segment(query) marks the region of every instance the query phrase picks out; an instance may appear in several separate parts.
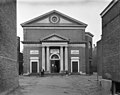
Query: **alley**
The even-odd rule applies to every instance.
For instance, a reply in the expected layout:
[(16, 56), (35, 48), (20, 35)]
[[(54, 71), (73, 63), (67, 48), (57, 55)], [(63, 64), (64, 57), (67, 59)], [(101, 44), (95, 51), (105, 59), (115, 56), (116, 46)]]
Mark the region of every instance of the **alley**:
[(19, 80), (20, 84), (20, 87), (18, 88), (14, 91), (8, 94), (9, 95), (101, 95), (100, 92), (101, 92), (95, 75), (89, 76), (75, 75), (72, 75), (68, 76), (47, 76), (43, 77), (29, 76), (20, 76)]

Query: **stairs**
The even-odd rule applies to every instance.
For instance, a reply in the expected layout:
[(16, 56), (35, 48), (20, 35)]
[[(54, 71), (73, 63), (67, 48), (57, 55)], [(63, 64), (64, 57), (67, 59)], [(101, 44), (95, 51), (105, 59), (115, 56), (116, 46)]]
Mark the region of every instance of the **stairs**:
[(39, 73), (32, 73), (27, 76), (41, 76), (41, 74)]
[[(51, 73), (45, 72), (44, 74), (45, 78), (47, 76), (63, 76), (68, 74), (65, 73)], [(41, 73), (32, 73), (28, 75), (26, 76), (37, 76), (41, 77)], [(80, 75), (80, 73), (72, 73), (69, 75)]]
[(64, 73), (49, 73), (45, 74), (45, 76), (62, 76), (67, 74)]

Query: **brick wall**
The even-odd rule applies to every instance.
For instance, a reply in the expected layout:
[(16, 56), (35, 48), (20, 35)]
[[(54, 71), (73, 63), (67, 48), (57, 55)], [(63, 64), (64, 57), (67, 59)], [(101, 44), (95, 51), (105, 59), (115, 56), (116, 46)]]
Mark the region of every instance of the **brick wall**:
[(97, 42), (97, 71), (99, 76), (102, 76), (102, 40), (101, 40)]
[[(24, 46), (23, 54), (24, 62), (24, 73), (26, 73), (30, 72), (30, 57), (39, 57), (39, 60), (40, 64), (39, 62), (40, 68), (41, 70), (42, 66), (42, 47), (38, 47), (34, 44), (31, 44), (35, 46)], [(30, 54), (30, 50), (39, 50), (39, 54)], [(29, 45), (29, 44), (28, 43), (28, 45)]]
[(78, 42), (86, 40), (85, 39), (85, 35), (84, 37), (85, 33), (84, 35), (85, 30), (83, 29), (25, 29), (24, 32), (24, 41), (40, 41), (40, 39), (44, 39), (43, 38), (52, 34), (55, 33), (67, 38), (71, 40), (70, 41), (74, 42)]
[[(85, 48), (83, 43), (82, 45), (84, 46), (76, 47), (69, 47), (68, 50), (69, 50), (68, 53), (69, 56), (68, 57), (69, 60), (68, 61), (69, 72), (71, 72), (71, 57), (79, 57), (80, 58), (79, 61), (79, 71), (82, 71), (84, 74), (86, 72), (86, 68), (85, 59)], [(79, 50), (79, 54), (71, 54), (71, 50)]]
[(93, 63), (92, 61), (93, 72), (97, 72), (97, 46), (94, 45), (92, 53), (92, 55)]
[(4, 2), (0, 2), (0, 93), (17, 87), (18, 85), (18, 78), (17, 61), (17, 45), (16, 28), (16, 4), (15, 0), (11, 0), (9, 1), (5, 0)]
[(118, 0), (119, 1), (115, 4), (114, 5), (102, 18), (102, 33), (103, 49), (103, 78), (109, 79), (107, 78), (109, 78), (115, 81), (120, 81), (120, 68), (119, 70), (120, 64), (120, 1)]
[(92, 37), (87, 31), (86, 34), (85, 38), (86, 44), (86, 48), (85, 53), (86, 51), (86, 73), (88, 74), (92, 74), (93, 73), (92, 66), (92, 39), (93, 35)]

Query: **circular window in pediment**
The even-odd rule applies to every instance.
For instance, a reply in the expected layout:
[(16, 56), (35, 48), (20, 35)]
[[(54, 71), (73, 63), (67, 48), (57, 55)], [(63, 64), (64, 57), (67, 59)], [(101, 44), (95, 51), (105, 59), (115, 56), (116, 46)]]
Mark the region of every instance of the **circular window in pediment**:
[(52, 15), (50, 18), (50, 22), (53, 23), (58, 23), (60, 19), (59, 18), (57, 15)]

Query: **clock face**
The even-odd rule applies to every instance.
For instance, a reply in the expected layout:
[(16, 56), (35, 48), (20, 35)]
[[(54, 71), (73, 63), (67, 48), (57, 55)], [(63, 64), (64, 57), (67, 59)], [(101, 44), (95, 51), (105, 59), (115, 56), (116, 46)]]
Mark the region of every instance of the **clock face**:
[(53, 23), (58, 23), (59, 21), (59, 17), (55, 15), (52, 15), (50, 18), (50, 22)]

